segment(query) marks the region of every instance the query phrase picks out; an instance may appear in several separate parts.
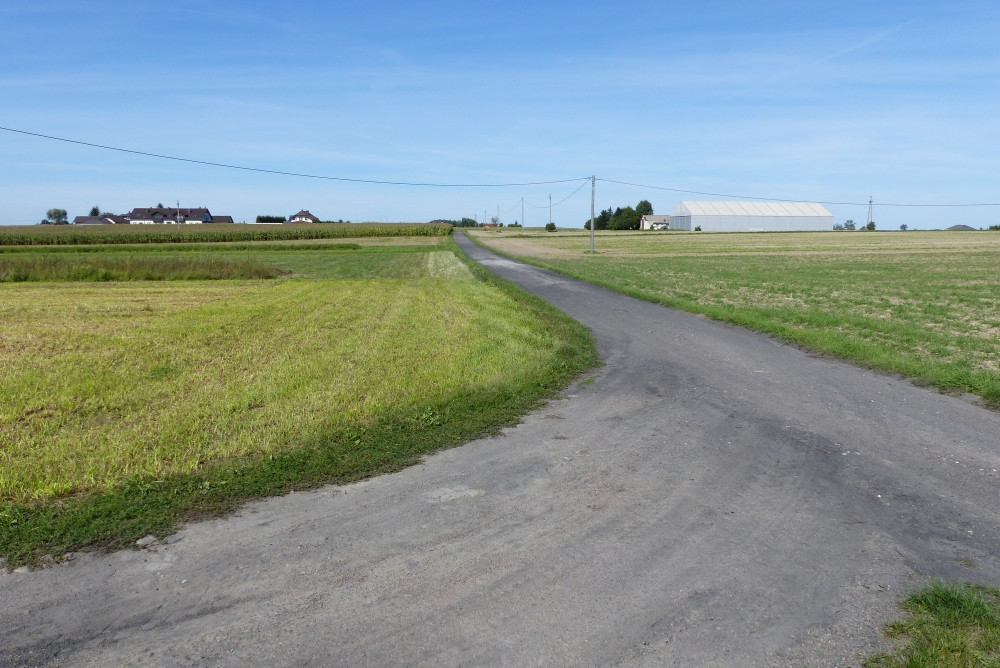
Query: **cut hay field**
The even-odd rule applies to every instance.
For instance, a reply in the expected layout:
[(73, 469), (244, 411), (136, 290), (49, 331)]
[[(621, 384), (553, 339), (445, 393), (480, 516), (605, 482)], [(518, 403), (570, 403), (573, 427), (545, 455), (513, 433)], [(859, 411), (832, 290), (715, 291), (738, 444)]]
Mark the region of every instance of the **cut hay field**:
[[(424, 452), (463, 441), (508, 423), (597, 360), (584, 329), (546, 305), (463, 260), (450, 238), (430, 238), (426, 244), (359, 244), (353, 248), (263, 244), (166, 251), (138, 247), (71, 254), (72, 259), (210, 258), (217, 263), (247, 261), (279, 271), (279, 277), (264, 279), (72, 282), (48, 280), (0, 284), (0, 553), (8, 567), (87, 547), (121, 547), (147, 534), (164, 535), (185, 518), (222, 513), (247, 499), (328, 482), (345, 482), (412, 464)], [(28, 250), (32, 258), (50, 257)]]
[[(994, 232), (873, 232), (700, 234), (643, 232), (597, 233), (596, 254), (589, 254), (589, 232), (547, 232), (473, 231), (472, 238), (499, 251), (629, 295), (766, 332), (819, 351), (885, 371), (900, 373), (944, 390), (977, 394), (993, 407), (1000, 406), (1000, 233)], [(668, 331), (660, 334), (664, 345), (673, 345)]]

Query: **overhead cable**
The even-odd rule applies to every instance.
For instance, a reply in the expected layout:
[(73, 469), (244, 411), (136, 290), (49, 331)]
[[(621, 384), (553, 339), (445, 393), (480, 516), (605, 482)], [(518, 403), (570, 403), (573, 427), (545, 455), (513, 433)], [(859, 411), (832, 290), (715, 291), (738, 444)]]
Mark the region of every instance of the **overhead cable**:
[(588, 180), (590, 177), (530, 182), (508, 183), (445, 183), (394, 181), (318, 175), (244, 166), (193, 159), (111, 146), (43, 134), (0, 126), (0, 130), (78, 145), (125, 153), (188, 163), (267, 174), (343, 182), (405, 186), (455, 188), (492, 188), (557, 184)]
[[(0, 130), (23, 135), (111, 151), (194, 164), (266, 174), (352, 183), (421, 187), (456, 188), (501, 188), (583, 182), (572, 194), (550, 206), (558, 206), (572, 197), (584, 187), (591, 177), (581, 177), (565, 179), (525, 182), (493, 183), (448, 183), (381, 180), (311, 174), (245, 166), (175, 156), (106, 145), (0, 126)], [(707, 196), (779, 202), (789, 202), (802, 201), (794, 199), (752, 196), (738, 194), (709, 192), (621, 181), (597, 177), (597, 181), (640, 188)], [(870, 204), (883, 207), (910, 207), (915, 208), (930, 207), (1000, 207), (1000, 203), (918, 203), (840, 202), (813, 200), (820, 204), (840, 206), (866, 206)], [(531, 208), (544, 209), (551, 205), (537, 205), (524, 201)]]
[(587, 177), (585, 182), (582, 184), (568, 196), (557, 202), (551, 204), (535, 205), (529, 202), (524, 202), (529, 206), (538, 209), (546, 209), (546, 208), (559, 206), (567, 201), (579, 192), (590, 181), (590, 177)]

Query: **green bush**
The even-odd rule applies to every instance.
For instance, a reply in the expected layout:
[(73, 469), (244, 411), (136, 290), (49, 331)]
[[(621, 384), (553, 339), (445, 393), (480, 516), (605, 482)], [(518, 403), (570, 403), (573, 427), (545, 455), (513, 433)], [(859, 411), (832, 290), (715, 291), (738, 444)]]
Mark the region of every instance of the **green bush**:
[(545, 230), (549, 232), (553, 232), (556, 231), (556, 225), (552, 222), (550, 222), (545, 225)]

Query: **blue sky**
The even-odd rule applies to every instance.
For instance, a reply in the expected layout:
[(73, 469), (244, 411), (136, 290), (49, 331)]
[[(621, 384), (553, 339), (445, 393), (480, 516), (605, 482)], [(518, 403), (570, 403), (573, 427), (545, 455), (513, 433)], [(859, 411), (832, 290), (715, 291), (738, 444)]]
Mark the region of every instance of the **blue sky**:
[[(876, 202), (874, 217), (880, 229), (1000, 224), (1000, 207), (911, 208), (878, 206), (882, 203), (1000, 203), (1000, 6), (995, 2), (577, 2), (291, 3), (280, 7), (272, 2), (63, 2), (7, 0), (0, 9), (0, 126), (129, 149), (272, 170), (371, 180), (452, 183), (516, 183), (581, 178), (597, 174), (597, 209), (651, 200), (657, 213), (670, 213), (679, 201), (722, 198), (619, 184), (613, 182), (756, 197), (845, 203)], [(551, 193), (557, 225), (579, 227), (590, 214), (589, 186), (570, 196), (582, 182), (500, 188), (440, 188), (376, 185), (271, 175), (154, 159), (0, 131), (0, 224), (35, 223), (53, 206), (84, 215), (93, 204), (113, 213), (156, 204), (200, 206), (247, 221), (261, 214), (289, 215), (304, 207), (325, 219), (407, 221), (500, 215), (506, 223), (521, 219), (522, 196), (528, 226), (546, 223)], [(867, 205), (828, 204), (836, 220), (866, 220)]]

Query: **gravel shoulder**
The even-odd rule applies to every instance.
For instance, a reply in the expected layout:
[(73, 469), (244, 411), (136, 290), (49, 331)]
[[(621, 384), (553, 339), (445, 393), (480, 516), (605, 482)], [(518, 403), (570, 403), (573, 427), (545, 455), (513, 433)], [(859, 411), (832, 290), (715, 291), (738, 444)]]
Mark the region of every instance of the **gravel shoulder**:
[(345, 487), (333, 487), (252, 503), (230, 518), (194, 524), (162, 543), (109, 555), (82, 555), (66, 564), (28, 573), (0, 574), (0, 665), (325, 665), (406, 664), (857, 665), (904, 593), (934, 576), (996, 585), (1000, 580), (1000, 414), (895, 379), (815, 356), (754, 333), (632, 299), (488, 253), (455, 235), (469, 256), (554, 304), (592, 329), (605, 365), (503, 435), (436, 454), (411, 469)]

